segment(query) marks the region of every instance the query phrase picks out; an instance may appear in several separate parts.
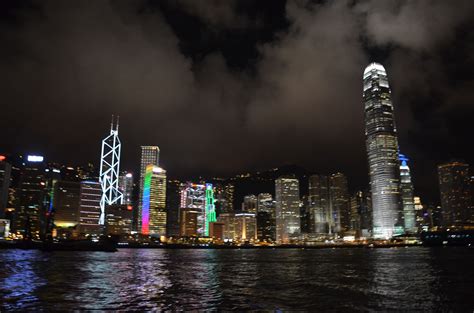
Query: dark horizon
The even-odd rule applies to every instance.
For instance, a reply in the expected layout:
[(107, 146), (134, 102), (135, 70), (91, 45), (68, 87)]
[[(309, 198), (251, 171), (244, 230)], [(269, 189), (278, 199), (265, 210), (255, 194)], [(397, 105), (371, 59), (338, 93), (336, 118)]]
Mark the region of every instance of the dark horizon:
[(111, 114), (120, 115), (120, 137), (122, 141), (122, 169), (138, 173), (140, 145), (159, 145), (161, 163), (171, 177), (184, 178), (220, 176), (229, 177), (238, 173), (265, 170), (287, 164), (296, 164), (312, 172), (324, 174), (340, 171), (347, 175), (351, 191), (368, 187), (362, 95), (362, 71), (372, 61), (381, 62), (386, 68), (392, 92), (401, 153), (409, 157), (416, 194), (421, 195), (423, 202), (438, 202), (436, 165), (456, 157), (474, 165), (474, 149), (471, 144), (473, 109), (474, 39), (472, 34), (474, 5), (469, 1), (461, 1), (454, 6), (444, 2), (378, 2), (374, 1), (336, 2), (251, 1), (203, 2), (188, 1), (63, 3), (55, 1), (5, 1), (0, 4), (0, 39), (6, 48), (0, 55), (3, 112), (0, 120), (6, 127), (0, 145), (0, 153), (43, 154), (47, 160), (68, 164), (99, 163), (101, 139), (108, 134)]

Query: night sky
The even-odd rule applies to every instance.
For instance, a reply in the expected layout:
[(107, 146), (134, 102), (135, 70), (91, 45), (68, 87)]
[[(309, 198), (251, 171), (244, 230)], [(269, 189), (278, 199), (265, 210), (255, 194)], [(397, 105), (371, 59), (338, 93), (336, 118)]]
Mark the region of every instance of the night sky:
[(474, 165), (473, 131), (474, 103), (474, 1), (279, 1), (181, 0), (159, 1), (0, 1), (0, 93), (2, 134), (0, 138), (0, 153), (42, 153), (48, 160), (70, 164), (99, 163), (101, 139), (108, 134), (111, 114), (120, 115), (120, 137), (122, 141), (122, 169), (136, 170), (139, 163), (139, 145), (158, 145), (161, 149), (161, 164), (174, 178), (217, 175), (225, 176), (287, 164), (297, 164), (317, 173), (346, 172), (352, 190), (368, 186), (362, 95), (362, 74), (366, 65), (373, 61), (381, 62), (387, 70), (392, 90), (401, 152), (410, 157), (416, 193), (433, 202), (438, 198), (436, 164), (454, 157), (461, 158)]

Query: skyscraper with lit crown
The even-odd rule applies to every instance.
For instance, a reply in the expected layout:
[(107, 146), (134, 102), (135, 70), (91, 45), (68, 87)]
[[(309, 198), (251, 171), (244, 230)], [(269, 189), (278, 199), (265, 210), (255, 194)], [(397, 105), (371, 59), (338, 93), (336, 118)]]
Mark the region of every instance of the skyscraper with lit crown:
[(143, 190), (142, 200), (141, 229), (141, 234), (146, 235), (157, 236), (157, 237), (166, 235), (166, 222), (167, 218), (166, 205), (166, 171), (159, 167), (150, 164), (146, 167)]
[(388, 238), (403, 233), (400, 184), (400, 165), (398, 155), (398, 142), (393, 108), (387, 74), (383, 66), (377, 63), (372, 63), (364, 69), (363, 80), (363, 97), (365, 108), (365, 124), (366, 146), (368, 157), (370, 182), (373, 208), (373, 237), (378, 238)]
[(414, 197), (414, 191), (413, 184), (411, 178), (410, 169), (408, 165), (409, 159), (405, 155), (401, 154), (399, 155), (400, 159), (401, 191), (403, 210), (403, 214), (405, 231), (411, 233), (415, 233), (417, 232), (415, 212)]

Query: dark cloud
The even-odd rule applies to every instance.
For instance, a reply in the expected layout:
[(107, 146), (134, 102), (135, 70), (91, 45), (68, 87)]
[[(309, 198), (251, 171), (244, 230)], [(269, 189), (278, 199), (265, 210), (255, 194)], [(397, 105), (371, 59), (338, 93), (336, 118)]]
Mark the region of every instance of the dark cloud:
[(250, 169), (265, 168), (286, 163), (297, 163), (312, 170), (324, 172), (343, 170), (349, 174), (354, 187), (367, 185), (361, 84), (363, 68), (371, 60), (380, 61), (386, 66), (393, 92), (401, 149), (414, 158), (418, 183), (423, 193), (435, 188), (434, 164), (456, 154), (473, 161), (472, 148), (449, 144), (454, 137), (457, 144), (470, 139), (469, 131), (461, 125), (472, 118), (474, 51), (472, 34), (473, 6), (471, 1), (339, 1), (288, 1), (285, 8), (270, 4), (277, 2), (197, 1), (180, 0), (158, 5), (147, 2), (69, 2), (59, 1), (33, 2), (30, 6), (5, 5), (0, 39), (3, 49), (0, 53), (0, 83), (2, 87), (2, 125), (7, 125), (0, 143), (7, 151), (37, 150), (56, 160), (73, 162), (98, 161), (100, 140), (106, 133), (111, 114), (120, 114), (125, 167), (136, 169), (140, 144), (161, 146), (163, 164), (173, 176), (228, 174)]

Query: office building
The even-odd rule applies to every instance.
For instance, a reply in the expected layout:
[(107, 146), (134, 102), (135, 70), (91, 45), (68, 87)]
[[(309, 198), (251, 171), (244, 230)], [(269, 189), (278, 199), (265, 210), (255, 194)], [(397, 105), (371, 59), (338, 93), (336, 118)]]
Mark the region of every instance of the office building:
[(210, 237), (217, 241), (223, 241), (224, 239), (224, 223), (219, 222), (215, 221), (217, 222), (211, 222), (209, 225), (210, 229), (209, 234)]
[(45, 173), (46, 167), (43, 156), (28, 155), (20, 171), (19, 184), (17, 189), (18, 199), (18, 205), (15, 209), (15, 217), (13, 225), (13, 229), (17, 234), (21, 234), (25, 238), (40, 238), (41, 233), (44, 229), (46, 208), (45, 203), (45, 199), (47, 195), (47, 190), (46, 186), (47, 180)]
[(197, 228), (197, 220), (199, 213), (198, 211), (192, 208), (181, 208), (180, 211), (180, 236), (186, 237), (197, 236), (198, 236)]
[(215, 203), (213, 185), (209, 183), (206, 183), (206, 193), (205, 212), (205, 216), (204, 233), (205, 237), (210, 236), (210, 223), (216, 222), (217, 218), (215, 210)]
[(131, 234), (132, 230), (132, 211), (130, 206), (125, 204), (115, 204), (117, 205), (106, 206), (106, 233), (112, 235), (123, 236), (127, 236)]
[(446, 227), (460, 227), (472, 224), (474, 223), (472, 205), (472, 200), (469, 170), (469, 166), (467, 163), (460, 161), (455, 160), (438, 166), (438, 172), (440, 196), (442, 213), (443, 225)]
[(257, 211), (257, 198), (255, 195), (251, 194), (252, 195), (248, 195), (244, 196), (244, 201), (242, 204), (242, 212), (247, 213), (251, 213), (255, 214)]
[(5, 216), (5, 211), (7, 207), (10, 183), (11, 171), (11, 164), (10, 164), (6, 161), (6, 157), (2, 155), (0, 155), (0, 219), (3, 219)]
[(54, 187), (54, 196), (52, 201), (54, 210), (54, 223), (57, 228), (74, 228), (80, 223), (80, 212), (81, 186), (81, 182), (67, 181), (57, 181)]
[(167, 216), (167, 237), (178, 237), (180, 234), (180, 224), (179, 220), (180, 216), (180, 211), (181, 189), (182, 185), (181, 181), (173, 179), (168, 179), (167, 186), (166, 206)]
[(408, 165), (409, 159), (405, 155), (401, 154), (399, 155), (400, 163), (400, 175), (401, 191), (403, 211), (404, 226), (406, 233), (415, 233), (417, 232), (415, 212), (414, 199), (414, 191), (413, 184), (411, 179), (410, 168)]
[(226, 205), (222, 208), (222, 213), (230, 213), (234, 212), (234, 208), (235, 190), (235, 186), (233, 183), (229, 183), (224, 186), (224, 193), (225, 201)]
[(236, 223), (235, 219), (236, 221), (235, 213), (221, 213), (217, 219), (218, 222), (223, 223), (224, 227), (223, 231), (224, 241), (234, 241), (234, 240), (237, 236)]
[(257, 240), (265, 242), (274, 242), (276, 239), (275, 211), (275, 201), (270, 193), (260, 193), (257, 197), (257, 213), (256, 217), (257, 221)]
[(291, 177), (284, 177), (284, 176), (275, 180), (276, 210), (276, 240), (280, 243), (289, 243), (292, 238), (300, 235), (300, 206), (299, 183), (298, 179)]
[(124, 204), (132, 207), (133, 210), (133, 189), (134, 185), (133, 180), (133, 174), (129, 172), (125, 172), (120, 176), (119, 181), (119, 189), (123, 196), (123, 199), (122, 204)]
[(205, 221), (206, 199), (206, 184), (197, 184), (189, 182), (181, 186), (181, 201), (180, 208), (192, 209), (198, 212), (197, 221), (197, 230), (198, 236), (205, 236)]
[(273, 196), (269, 193), (259, 193), (257, 197), (257, 212), (269, 212), (274, 215), (275, 213), (275, 203), (273, 199)]
[(157, 237), (166, 236), (166, 223), (167, 219), (166, 204), (166, 171), (158, 166), (152, 165), (148, 165), (146, 169), (142, 199), (142, 224), (141, 232), (142, 234)]
[(308, 186), (309, 190), (308, 197), (308, 204), (310, 209), (310, 213), (311, 227), (310, 229), (312, 233), (321, 234), (329, 234), (329, 217), (330, 193), (328, 177), (324, 175), (311, 175), (308, 180)]
[(354, 231), (357, 234), (362, 237), (370, 237), (372, 230), (372, 216), (370, 192), (358, 191), (351, 197), (351, 223), (350, 230)]
[(400, 185), (400, 173), (398, 153), (399, 148), (393, 108), (387, 74), (383, 66), (377, 63), (372, 63), (364, 69), (363, 80), (363, 97), (365, 109), (365, 124), (366, 146), (368, 157), (370, 183), (372, 198), (373, 222), (373, 237), (380, 239), (386, 239), (404, 233), (403, 224)]
[(234, 218), (235, 228), (235, 235), (234, 240), (246, 242), (247, 241), (252, 242), (257, 239), (257, 230), (256, 219), (255, 214), (251, 213), (237, 213)]
[(141, 233), (142, 214), (142, 210), (144, 181), (146, 169), (148, 165), (159, 166), (159, 156), (160, 150), (158, 146), (141, 146), (140, 174), (139, 189), (138, 213), (137, 216), (137, 231)]
[(80, 182), (80, 194), (79, 217), (79, 223), (80, 233), (84, 235), (100, 235), (102, 232), (102, 228), (99, 222), (101, 211), (100, 203), (102, 195), (102, 189), (100, 184), (98, 180), (88, 180)]
[(335, 233), (343, 233), (346, 231), (350, 230), (350, 200), (348, 190), (348, 184), (347, 179), (345, 175), (341, 173), (336, 173), (329, 176), (330, 189), (329, 224), (330, 228), (330, 232)]
[(99, 220), (99, 225), (104, 225), (106, 216), (106, 207), (111, 205), (122, 204), (123, 200), (123, 196), (119, 188), (120, 159), (121, 153), (121, 143), (118, 134), (119, 125), (118, 118), (115, 124), (114, 123), (113, 116), (109, 135), (103, 139), (102, 143), (100, 164), (99, 181), (101, 184), (102, 192), (101, 203), (100, 201), (101, 212)]

